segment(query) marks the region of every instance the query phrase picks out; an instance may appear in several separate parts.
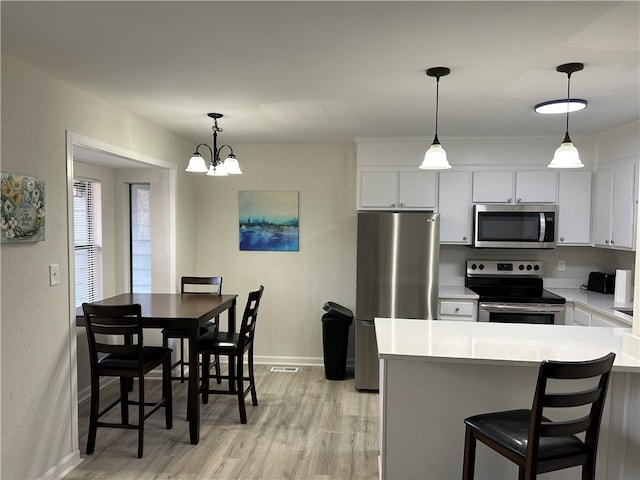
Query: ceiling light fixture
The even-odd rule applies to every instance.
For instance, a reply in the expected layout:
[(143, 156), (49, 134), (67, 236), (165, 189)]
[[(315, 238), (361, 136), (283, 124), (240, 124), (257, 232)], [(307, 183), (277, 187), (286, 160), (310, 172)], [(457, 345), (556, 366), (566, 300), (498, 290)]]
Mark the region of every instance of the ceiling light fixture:
[(586, 108), (588, 104), (587, 100), (574, 98), (575, 99), (561, 99), (548, 101), (537, 104), (534, 108), (536, 113), (547, 114), (559, 114), (566, 113), (568, 108), (569, 113), (582, 110)]
[[(230, 174), (242, 174), (239, 164), (230, 145), (221, 145), (218, 149), (217, 144), (217, 134), (224, 130), (218, 126), (217, 120), (223, 117), (223, 114), (217, 113), (208, 113), (207, 115), (214, 120), (214, 125), (212, 126), (213, 136), (213, 148), (207, 144), (202, 143), (197, 146), (195, 151), (190, 159), (185, 171), (189, 172), (204, 173), (210, 176), (226, 176)], [(203, 157), (199, 152), (199, 147), (206, 147), (210, 152), (210, 162), (208, 168)], [(221, 160), (220, 153), (224, 146), (228, 148), (230, 152), (224, 162)]]
[(584, 166), (579, 157), (579, 153), (577, 149), (573, 144), (569, 136), (568, 129), (569, 124), (570, 86), (571, 74), (581, 70), (585, 67), (582, 63), (568, 63), (557, 66), (556, 71), (567, 74), (567, 93), (566, 116), (566, 125), (565, 136), (561, 144), (556, 150), (553, 158), (547, 167), (552, 168), (580, 168)]
[(438, 136), (438, 123), (439, 101), (439, 83), (440, 77), (448, 75), (450, 73), (450, 69), (446, 67), (433, 67), (426, 70), (426, 75), (432, 77), (436, 77), (436, 98), (435, 121), (435, 136), (432, 144), (425, 154), (424, 160), (423, 161), (419, 168), (424, 169), (438, 170), (451, 168), (451, 166), (448, 162), (446, 153), (439, 141)]

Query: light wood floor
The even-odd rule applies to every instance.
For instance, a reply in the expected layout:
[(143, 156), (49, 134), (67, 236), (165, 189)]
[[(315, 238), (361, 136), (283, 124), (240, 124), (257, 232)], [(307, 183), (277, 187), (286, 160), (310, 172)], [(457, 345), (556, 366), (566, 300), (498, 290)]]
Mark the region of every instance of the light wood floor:
[[(378, 479), (378, 394), (355, 391), (352, 375), (342, 382), (325, 380), (323, 367), (300, 367), (298, 374), (270, 372), (270, 366), (259, 364), (256, 368), (256, 381), (259, 405), (254, 407), (247, 396), (248, 424), (240, 424), (236, 398), (232, 396), (211, 396), (208, 405), (201, 405), (201, 429), (199, 445), (189, 444), (188, 424), (185, 420), (186, 404), (186, 384), (173, 381), (174, 409), (174, 426), (172, 430), (164, 429), (164, 413), (160, 410), (145, 422), (144, 458), (137, 459), (137, 431), (99, 428), (95, 454), (85, 456), (88, 415), (88, 400), (79, 405), (79, 428), (82, 463), (64, 478), (68, 479), (256, 479)], [(160, 381), (147, 381), (147, 399), (160, 390)], [(107, 388), (110, 398), (117, 394), (117, 383)]]

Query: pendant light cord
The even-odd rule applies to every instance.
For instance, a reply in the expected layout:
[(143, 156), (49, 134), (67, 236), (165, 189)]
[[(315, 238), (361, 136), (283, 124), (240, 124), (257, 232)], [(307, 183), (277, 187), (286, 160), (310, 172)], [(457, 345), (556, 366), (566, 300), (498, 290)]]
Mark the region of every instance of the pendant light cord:
[(566, 123), (565, 136), (568, 138), (569, 113), (570, 107), (570, 90), (571, 72), (566, 73), (568, 77), (567, 96), (567, 104)]
[(435, 120), (435, 134), (434, 143), (439, 143), (438, 136), (438, 124), (439, 102), (439, 84), (440, 76), (436, 77), (436, 99)]

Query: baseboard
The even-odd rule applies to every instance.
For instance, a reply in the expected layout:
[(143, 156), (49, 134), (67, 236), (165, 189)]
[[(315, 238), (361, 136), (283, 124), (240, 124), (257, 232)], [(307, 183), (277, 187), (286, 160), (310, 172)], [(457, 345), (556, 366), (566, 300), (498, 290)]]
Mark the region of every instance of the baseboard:
[(68, 455), (57, 464), (42, 475), (38, 480), (62, 479), (70, 472), (79, 465), (82, 461), (79, 450), (77, 450)]

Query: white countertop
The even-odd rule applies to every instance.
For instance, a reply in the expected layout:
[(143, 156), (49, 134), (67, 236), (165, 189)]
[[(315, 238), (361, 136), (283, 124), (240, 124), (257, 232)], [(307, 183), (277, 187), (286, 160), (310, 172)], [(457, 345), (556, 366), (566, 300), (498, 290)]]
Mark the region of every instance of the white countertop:
[(613, 371), (624, 371), (640, 373), (640, 360), (622, 352), (623, 335), (631, 329), (610, 327), (586, 328), (581, 326), (487, 323), (376, 318), (375, 325), (379, 357), (383, 359), (407, 359), (419, 361), (434, 361), (514, 365), (538, 364), (543, 360), (583, 361), (603, 356), (610, 352), (617, 353)]
[(550, 291), (565, 298), (567, 302), (572, 302), (576, 304), (588, 307), (599, 312), (604, 315), (610, 316), (622, 323), (631, 327), (633, 322), (633, 317), (629, 315), (616, 311), (613, 307), (620, 308), (633, 309), (633, 303), (623, 304), (614, 304), (614, 294), (604, 294), (582, 289), (570, 288), (546, 288)]
[(439, 298), (453, 298), (458, 299), (477, 300), (479, 296), (474, 292), (464, 286), (445, 286), (439, 285)]

